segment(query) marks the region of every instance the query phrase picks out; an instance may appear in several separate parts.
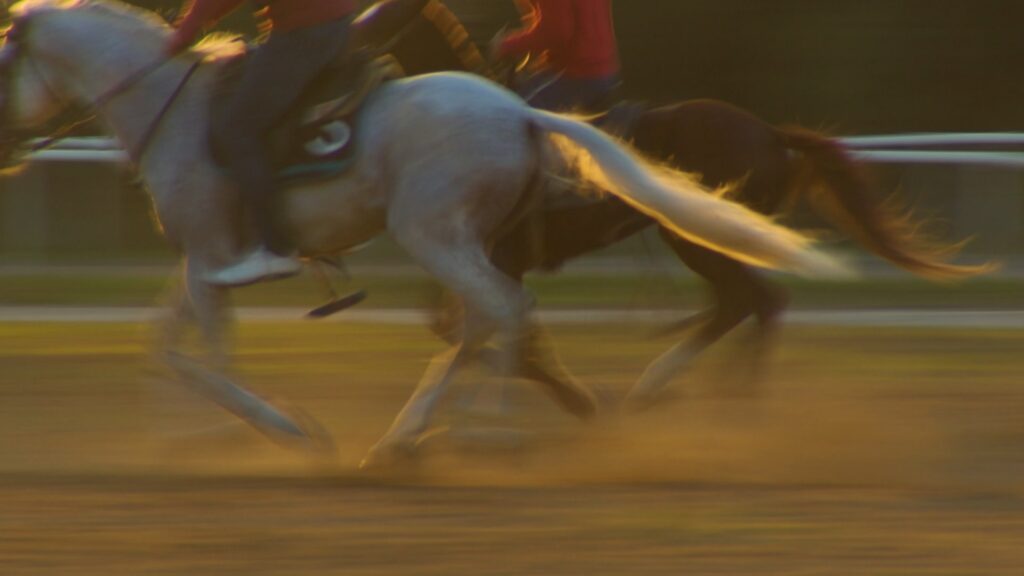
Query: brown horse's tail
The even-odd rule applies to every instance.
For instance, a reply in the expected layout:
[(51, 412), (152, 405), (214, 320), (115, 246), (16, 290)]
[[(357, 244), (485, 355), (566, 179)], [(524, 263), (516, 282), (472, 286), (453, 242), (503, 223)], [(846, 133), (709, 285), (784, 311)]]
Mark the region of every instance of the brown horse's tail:
[(963, 242), (953, 244), (941, 242), (928, 237), (921, 229), (925, 223), (914, 217), (910, 211), (897, 205), (893, 197), (880, 203), (870, 195), (865, 174), (838, 141), (821, 134), (801, 127), (778, 127), (777, 132), (789, 149), (800, 153), (795, 162), (794, 184), (805, 191), (814, 209), (877, 255), (913, 273), (936, 279), (957, 279), (990, 272), (997, 267), (992, 264), (969, 266), (953, 264), (949, 261), (959, 252)]

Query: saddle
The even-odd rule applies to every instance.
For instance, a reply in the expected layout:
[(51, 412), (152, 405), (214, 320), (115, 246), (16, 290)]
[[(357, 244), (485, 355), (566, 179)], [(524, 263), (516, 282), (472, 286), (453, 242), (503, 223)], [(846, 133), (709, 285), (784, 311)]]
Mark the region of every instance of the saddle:
[[(353, 164), (358, 113), (371, 94), (387, 81), (399, 78), (403, 75), (400, 65), (393, 58), (386, 56), (372, 59), (363, 52), (347, 53), (328, 65), (268, 136), (268, 142), (278, 178), (285, 183), (300, 181), (329, 179), (345, 172)], [(243, 70), (247, 56), (243, 53), (224, 64), (213, 104), (213, 115), (217, 114), (227, 106)], [(215, 161), (221, 162), (217, 148), (211, 141)]]

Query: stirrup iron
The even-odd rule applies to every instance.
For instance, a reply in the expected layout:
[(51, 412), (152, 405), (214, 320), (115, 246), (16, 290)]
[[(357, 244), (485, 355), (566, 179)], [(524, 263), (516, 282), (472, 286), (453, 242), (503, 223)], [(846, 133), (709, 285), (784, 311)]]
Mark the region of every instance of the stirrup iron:
[(339, 273), (347, 283), (352, 279), (341, 258), (334, 258), (320, 257), (310, 262), (310, 268), (327, 292), (329, 300), (325, 303), (308, 312), (305, 316), (310, 319), (322, 319), (356, 305), (365, 299), (367, 295), (366, 291), (361, 289), (342, 296), (338, 292), (335, 288), (333, 280), (327, 270), (333, 270)]

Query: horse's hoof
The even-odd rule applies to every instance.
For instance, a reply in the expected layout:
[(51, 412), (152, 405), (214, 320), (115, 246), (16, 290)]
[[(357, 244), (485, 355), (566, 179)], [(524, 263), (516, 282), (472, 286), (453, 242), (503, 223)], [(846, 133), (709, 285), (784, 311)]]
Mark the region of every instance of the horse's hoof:
[(402, 439), (394, 440), (385, 439), (380, 441), (369, 450), (367, 454), (360, 463), (359, 468), (364, 471), (378, 471), (393, 468), (413, 462), (417, 454), (417, 442)]
[(601, 407), (601, 399), (596, 392), (586, 388), (580, 387), (573, 387), (571, 388), (559, 388), (552, 391), (554, 397), (559, 405), (566, 413), (570, 414), (583, 421), (593, 421), (597, 416)]
[(600, 403), (598, 398), (595, 394), (587, 393), (580, 393), (577, 397), (563, 401), (564, 408), (571, 414), (583, 421), (591, 421), (595, 419), (599, 412)]
[(317, 420), (303, 410), (292, 410), (292, 415), (296, 422), (299, 426), (303, 433), (302, 447), (312, 454), (319, 456), (332, 456), (337, 454), (338, 449), (333, 437), (325, 427)]
[(593, 415), (589, 418), (583, 420), (592, 421), (596, 419), (616, 412), (619, 399), (611, 390), (603, 386), (597, 386), (592, 388), (595, 405)]
[(337, 453), (337, 448), (332, 436), (323, 425), (304, 410), (278, 402), (267, 401), (268, 406), (272, 407), (273, 411), (263, 415), (261, 419), (253, 419), (249, 422), (270, 440), (286, 448), (318, 455), (331, 455)]

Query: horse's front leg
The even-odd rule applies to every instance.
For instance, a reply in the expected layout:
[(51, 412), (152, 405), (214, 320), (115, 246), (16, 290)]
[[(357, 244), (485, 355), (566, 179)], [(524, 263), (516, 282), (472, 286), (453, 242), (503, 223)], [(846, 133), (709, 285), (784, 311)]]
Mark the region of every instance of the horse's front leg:
[(167, 355), (178, 352), (182, 349), (187, 330), (195, 323), (195, 317), (193, 309), (184, 280), (185, 267), (183, 262), (175, 272), (169, 281), (165, 294), (161, 301), (164, 305), (164, 309), (158, 318), (155, 326), (156, 338), (153, 351), (156, 355), (158, 360), (166, 364)]
[[(183, 262), (170, 279), (161, 303), (165, 305), (154, 326), (154, 339), (152, 351), (155, 365), (172, 367), (172, 360), (184, 355), (188, 335), (195, 326), (196, 320), (185, 282), (185, 267)], [(172, 376), (162, 375), (155, 379), (151, 390), (153, 406), (161, 417), (158, 422), (161, 436), (163, 440), (197, 437), (225, 428), (226, 424), (222, 422), (200, 429), (182, 431), (182, 416), (194, 416), (203, 412), (207, 404), (197, 405), (190, 392), (184, 390), (176, 373)], [(187, 398), (182, 394), (190, 394)]]
[[(321, 449), (332, 445), (321, 427), (307, 417), (297, 418), (234, 382), (226, 374), (229, 360), (228, 331), (230, 322), (228, 293), (226, 289), (210, 285), (202, 279), (200, 267), (191, 260), (186, 268), (184, 282), (186, 294), (172, 301), (172, 313), (161, 331), (164, 343), (163, 357), (187, 388), (227, 410), (275, 441), (296, 445)], [(190, 316), (198, 325), (203, 346), (203, 359), (196, 359), (183, 352), (178, 344), (181, 329), (178, 325)]]
[(494, 268), (473, 229), (456, 226), (440, 226), (438, 222), (446, 223), (447, 215), (428, 217), (418, 212), (402, 212), (389, 224), (396, 239), (420, 264), (460, 298), (464, 308), (461, 342), (445, 353), (435, 358), (413, 393), (384, 436), (370, 451), (363, 463), (363, 467), (387, 464), (411, 452), (428, 428), (435, 409), (458, 369), (471, 361), (493, 334), (498, 333), (498, 348), (501, 352), (497, 367), (504, 378), (517, 374), (528, 313), (534, 301), (520, 285)]
[(638, 382), (631, 388), (626, 397), (626, 403), (634, 409), (640, 409), (648, 407), (663, 398), (672, 380), (685, 371), (697, 356), (716, 340), (703, 335), (699, 334), (691, 338), (678, 343), (662, 354), (648, 365)]

